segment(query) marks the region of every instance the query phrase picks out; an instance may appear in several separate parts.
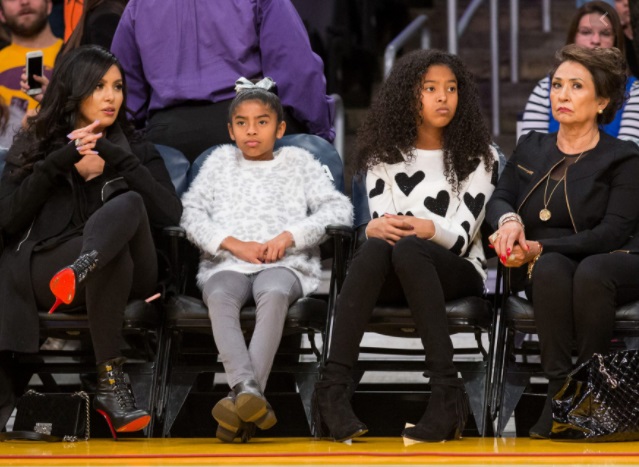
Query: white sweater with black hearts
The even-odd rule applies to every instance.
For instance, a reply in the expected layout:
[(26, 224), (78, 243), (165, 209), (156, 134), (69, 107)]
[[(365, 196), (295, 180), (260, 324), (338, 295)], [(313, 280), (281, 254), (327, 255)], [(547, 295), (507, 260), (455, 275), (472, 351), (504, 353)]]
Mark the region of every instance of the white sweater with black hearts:
[(415, 157), (404, 162), (393, 164), (379, 164), (368, 171), (366, 182), (371, 218), (383, 217), (384, 213), (409, 215), (434, 221), (436, 232), (431, 240), (472, 263), (485, 280), (485, 257), (481, 243), (480, 227), (485, 215), (485, 206), (494, 190), (498, 175), (498, 153), (491, 147), (495, 162), (491, 171), (486, 171), (484, 163), (480, 162), (475, 170), (462, 184), (458, 193), (454, 192), (444, 173), (443, 150), (415, 150)]

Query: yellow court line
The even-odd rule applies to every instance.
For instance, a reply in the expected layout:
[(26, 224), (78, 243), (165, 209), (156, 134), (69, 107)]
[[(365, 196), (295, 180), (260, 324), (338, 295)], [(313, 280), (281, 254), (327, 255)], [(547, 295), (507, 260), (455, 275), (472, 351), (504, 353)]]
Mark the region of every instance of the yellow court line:
[(8, 442), (0, 443), (0, 465), (212, 465), (443, 465), (639, 465), (639, 442), (627, 443), (566, 443), (515, 438), (466, 438), (460, 441), (441, 443), (420, 443), (404, 447), (401, 438), (379, 438), (367, 437), (354, 441), (352, 445), (302, 438), (255, 438), (246, 444), (225, 444), (213, 439), (148, 439), (130, 438), (114, 441), (103, 439), (74, 443)]

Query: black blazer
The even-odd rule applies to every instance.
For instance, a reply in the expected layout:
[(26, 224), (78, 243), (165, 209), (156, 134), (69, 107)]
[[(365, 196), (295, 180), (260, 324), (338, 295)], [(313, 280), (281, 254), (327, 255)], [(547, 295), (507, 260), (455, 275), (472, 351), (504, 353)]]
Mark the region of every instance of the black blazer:
[[(600, 130), (600, 142), (575, 164), (568, 168), (565, 181), (569, 212), (573, 223), (574, 234), (563, 237), (543, 240), (544, 253), (553, 251), (569, 255), (584, 256), (620, 250), (639, 253), (639, 147), (633, 142), (619, 140)], [(491, 199), (487, 205), (486, 221), (496, 230), (500, 216), (508, 212), (518, 212), (531, 193), (563, 158), (556, 150), (557, 134), (543, 134), (532, 131), (521, 139), (506, 166)]]
[[(19, 155), (24, 148), (18, 140), (10, 149), (0, 183), (0, 232), (4, 241), (4, 248), (0, 253), (0, 351), (37, 352), (39, 329), (37, 309), (31, 285), (30, 259), (34, 248), (43, 242), (54, 244), (71, 220), (74, 208), (74, 199), (71, 173), (73, 166), (80, 158), (72, 143), (49, 153), (44, 160), (37, 162), (31, 171), (22, 170)], [(181, 204), (162, 159), (153, 145), (146, 142), (129, 144), (119, 128), (111, 127), (108, 140), (102, 137), (96, 145), (96, 149), (106, 163), (105, 171), (124, 179), (130, 190), (138, 192), (142, 196), (151, 224), (156, 227), (178, 225), (182, 210)]]

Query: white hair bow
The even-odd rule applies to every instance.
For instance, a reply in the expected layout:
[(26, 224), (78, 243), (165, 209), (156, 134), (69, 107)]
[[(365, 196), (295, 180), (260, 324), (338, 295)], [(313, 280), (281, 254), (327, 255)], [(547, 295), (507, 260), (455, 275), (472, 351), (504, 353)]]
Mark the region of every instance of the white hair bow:
[(274, 87), (276, 83), (269, 77), (265, 77), (256, 83), (254, 83), (243, 77), (240, 77), (235, 84), (235, 92), (238, 93), (243, 90), (260, 88), (268, 91)]

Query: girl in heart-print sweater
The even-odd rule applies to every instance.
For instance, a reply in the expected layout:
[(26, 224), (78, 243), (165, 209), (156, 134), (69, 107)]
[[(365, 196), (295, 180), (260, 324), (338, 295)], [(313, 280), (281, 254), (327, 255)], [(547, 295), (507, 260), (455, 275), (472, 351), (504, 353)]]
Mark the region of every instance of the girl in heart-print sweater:
[[(429, 240), (470, 262), (485, 281), (485, 259), (479, 230), (485, 214), (485, 206), (495, 187), (497, 172), (492, 166), (488, 172), (483, 164), (478, 164), (476, 168), (461, 185), (457, 194), (444, 175), (444, 155), (442, 149), (430, 150), (416, 149), (414, 159), (393, 164), (380, 163), (367, 172), (366, 183), (370, 214), (373, 219), (386, 215), (404, 215), (432, 221), (434, 232)], [(499, 159), (496, 151), (491, 147), (494, 158)]]
[(409, 306), (425, 351), (425, 374), (429, 375), (432, 392), (426, 411), (416, 425), (403, 431), (404, 437), (420, 441), (441, 441), (459, 438), (468, 416), (468, 398), (453, 362), (454, 349), (449, 335), (445, 301), (483, 295), (485, 275), (480, 229), (485, 213), (485, 206), (495, 187), (498, 171), (498, 158), (480, 112), (477, 92), (472, 78), (457, 56), (434, 50), (422, 50), (407, 55), (398, 61), (379, 93), (359, 131), (356, 164), (361, 173), (366, 173), (366, 186), (371, 220), (365, 227), (366, 239), (356, 251), (340, 293), (326, 363), (314, 394), (314, 421), (320, 435), (343, 441), (364, 434), (368, 429), (355, 415), (350, 404), (351, 369), (357, 361), (361, 339), (376, 303)]

